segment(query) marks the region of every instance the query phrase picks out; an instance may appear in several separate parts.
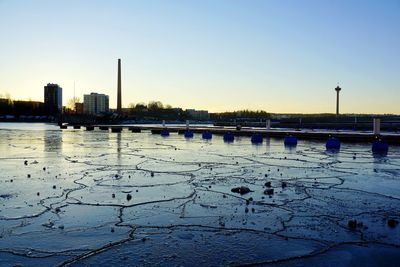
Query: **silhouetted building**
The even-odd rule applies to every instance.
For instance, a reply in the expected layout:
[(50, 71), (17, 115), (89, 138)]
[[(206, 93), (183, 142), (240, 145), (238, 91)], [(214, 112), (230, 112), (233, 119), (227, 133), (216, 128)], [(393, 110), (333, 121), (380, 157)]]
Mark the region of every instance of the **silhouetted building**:
[(92, 93), (89, 95), (84, 95), (84, 104), (83, 102), (84, 108), (84, 113), (91, 114), (97, 114), (105, 112), (109, 112), (109, 96), (104, 94)]
[(191, 118), (194, 119), (202, 120), (206, 120), (210, 119), (210, 118), (209, 114), (207, 110), (200, 110), (190, 109), (186, 109), (186, 111)]
[(75, 113), (78, 114), (83, 114), (84, 112), (84, 104), (82, 103), (77, 102), (76, 104), (75, 102)]
[(57, 115), (61, 113), (62, 109), (62, 89), (58, 84), (54, 84), (48, 83), (44, 88), (44, 102), (46, 114), (51, 115)]
[(0, 115), (9, 115), (13, 113), (13, 104), (11, 100), (11, 99), (4, 98), (0, 98)]
[(33, 101), (13, 101), (13, 107), (15, 116), (16, 115), (36, 116), (37, 116), (46, 114), (45, 113), (45, 107), (43, 102)]

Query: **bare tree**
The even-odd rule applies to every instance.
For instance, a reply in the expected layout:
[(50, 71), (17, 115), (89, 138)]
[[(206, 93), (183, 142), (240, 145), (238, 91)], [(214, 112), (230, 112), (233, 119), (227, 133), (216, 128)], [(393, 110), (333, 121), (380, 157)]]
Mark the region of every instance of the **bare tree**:
[(66, 107), (71, 110), (74, 110), (75, 112), (75, 103), (80, 103), (81, 101), (82, 100), (78, 97), (74, 97), (70, 98), (67, 102), (67, 103)]
[(142, 110), (147, 108), (147, 105), (145, 103), (141, 102), (139, 103), (137, 103), (135, 107), (135, 109)]
[(148, 105), (148, 109), (151, 110), (159, 110), (164, 108), (164, 107), (162, 103), (163, 102), (157, 101), (150, 101)]

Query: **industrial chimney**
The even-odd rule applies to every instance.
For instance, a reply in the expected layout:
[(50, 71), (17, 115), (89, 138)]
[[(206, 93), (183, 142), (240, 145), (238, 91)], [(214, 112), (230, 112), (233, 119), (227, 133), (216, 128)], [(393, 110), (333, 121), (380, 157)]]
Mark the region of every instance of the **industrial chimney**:
[(118, 59), (118, 76), (117, 93), (117, 113), (121, 114), (122, 112), (121, 94), (121, 59)]

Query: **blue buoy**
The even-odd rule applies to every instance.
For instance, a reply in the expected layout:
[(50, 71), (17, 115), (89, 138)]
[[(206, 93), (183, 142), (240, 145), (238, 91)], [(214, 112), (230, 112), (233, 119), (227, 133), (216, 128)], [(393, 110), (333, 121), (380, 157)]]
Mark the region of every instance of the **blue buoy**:
[(230, 132), (228, 132), (224, 134), (223, 137), (224, 141), (227, 142), (233, 142), (234, 140), (234, 134)]
[(372, 146), (372, 151), (373, 153), (377, 153), (381, 154), (386, 153), (388, 152), (389, 146), (387, 142), (380, 139), (378, 140), (373, 141)]
[(339, 139), (332, 137), (330, 137), (326, 142), (326, 149), (330, 149), (328, 150), (335, 149), (340, 149), (341, 145), (341, 143)]
[(205, 139), (209, 139), (207, 140), (212, 139), (212, 133), (209, 131), (204, 131), (202, 134), (202, 138)]
[(161, 136), (165, 137), (169, 136), (169, 131), (166, 129), (162, 129), (160, 133), (161, 135)]
[(193, 132), (189, 130), (188, 130), (184, 132), (184, 137), (187, 138), (193, 138)]
[(251, 137), (251, 142), (254, 144), (259, 144), (263, 142), (263, 138), (261, 134), (253, 134)]
[(296, 146), (297, 144), (297, 138), (293, 136), (286, 136), (284, 139), (284, 145), (289, 146)]

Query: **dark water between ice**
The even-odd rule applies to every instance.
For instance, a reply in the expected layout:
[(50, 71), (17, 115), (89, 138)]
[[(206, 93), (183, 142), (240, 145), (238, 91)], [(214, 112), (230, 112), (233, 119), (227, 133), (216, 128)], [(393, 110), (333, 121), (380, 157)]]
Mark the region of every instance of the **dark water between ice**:
[[(146, 132), (132, 133), (126, 130), (121, 133), (112, 133), (101, 131), (68, 130), (60, 131), (55, 125), (37, 124), (0, 124), (0, 266), (51, 266), (55, 265), (88, 266), (122, 266), (133, 265), (156, 266), (219, 266), (255, 264), (275, 266), (397, 266), (400, 261), (400, 226), (388, 227), (388, 219), (400, 220), (400, 149), (392, 146), (387, 156), (373, 156), (369, 144), (343, 144), (339, 153), (328, 153), (322, 142), (300, 141), (295, 149), (285, 148), (281, 139), (268, 139), (261, 145), (252, 145), (248, 137), (236, 138), (233, 143), (224, 143), (221, 136), (215, 136), (209, 141), (202, 140), (198, 134), (191, 140), (174, 133), (166, 138)], [(243, 195), (231, 192), (232, 187), (247, 186), (253, 191)], [(264, 193), (268, 180), (275, 191), (270, 197)], [(353, 229), (348, 228), (348, 222), (354, 218), (359, 224)], [(287, 186), (282, 188), (283, 180)]]

